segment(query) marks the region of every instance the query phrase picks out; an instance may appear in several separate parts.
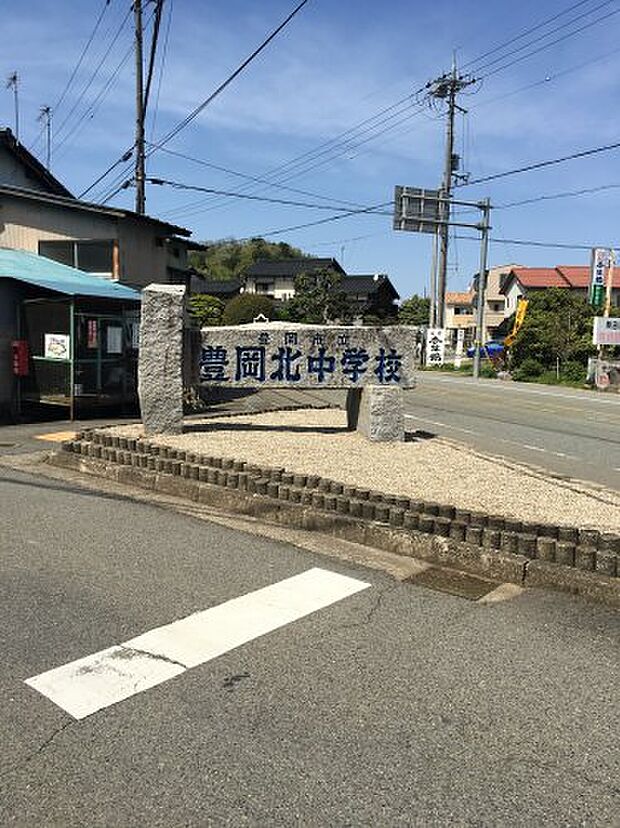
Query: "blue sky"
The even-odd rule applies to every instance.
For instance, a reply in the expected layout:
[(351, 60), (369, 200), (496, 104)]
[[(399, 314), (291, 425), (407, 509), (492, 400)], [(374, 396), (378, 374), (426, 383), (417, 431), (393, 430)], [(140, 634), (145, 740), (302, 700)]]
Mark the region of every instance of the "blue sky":
[[(620, 0), (551, 0), (508, 3), (503, 0), (437, 0), (433, 4), (368, 0), (311, 0), (284, 31), (230, 87), (165, 148), (235, 172), (237, 176), (159, 150), (148, 159), (148, 174), (188, 184), (337, 207), (345, 203), (367, 206), (391, 201), (395, 184), (435, 188), (441, 179), (444, 121), (433, 109), (405, 103), (383, 116), (400, 113), (372, 131), (348, 133), (348, 143), (320, 146), (407, 96), (449, 67), (454, 48), (460, 64), (480, 76), (540, 47), (539, 52), (485, 78), (459, 101), (469, 112), (457, 119), (457, 148), (473, 178), (620, 140), (619, 92), (620, 78)], [(111, 0), (90, 50), (54, 116), (53, 172), (77, 195), (90, 184), (133, 143), (133, 71), (131, 17), (110, 46), (130, 7), (128, 0)], [(292, 0), (166, 0), (162, 42), (172, 15), (162, 83), (156, 73), (153, 102), (158, 102), (155, 124), (151, 109), (146, 136), (155, 141), (180, 121), (226, 77), (294, 7)], [(43, 158), (44, 148), (36, 118), (41, 105), (57, 103), (103, 5), (103, 0), (33, 0), (4, 9), (1, 74), (20, 73), (21, 139)], [(390, 215), (364, 214), (272, 236), (316, 255), (337, 257), (350, 273), (388, 272), (403, 297), (425, 290), (431, 259), (431, 236), (392, 232)], [(338, 212), (265, 203), (149, 186), (146, 211), (189, 228), (198, 240), (253, 236), (330, 217)], [(620, 188), (493, 211), (494, 237), (597, 245), (618, 245)], [(474, 200), (487, 196), (497, 205), (560, 192), (620, 184), (619, 149), (590, 158), (458, 190), (461, 198)], [(516, 262), (528, 265), (589, 262), (588, 251), (492, 243), (489, 264)], [(478, 266), (478, 243), (461, 239), (451, 246), (448, 290), (464, 290)], [(1, 88), (0, 124), (13, 126), (12, 96)], [(132, 208), (133, 190), (120, 192), (111, 203)], [(546, 45), (605, 14), (608, 18), (552, 45)], [(515, 41), (522, 32), (555, 15), (561, 15), (545, 27)], [(114, 180), (113, 174), (87, 196), (99, 199)], [(254, 184), (241, 176), (267, 176), (273, 185)], [(307, 153), (306, 158), (275, 173), (270, 172)], [(484, 58), (483, 54), (512, 39), (510, 44)], [(81, 96), (99, 63), (102, 68)], [(304, 196), (281, 187), (307, 191)], [(509, 54), (529, 42), (530, 48)]]

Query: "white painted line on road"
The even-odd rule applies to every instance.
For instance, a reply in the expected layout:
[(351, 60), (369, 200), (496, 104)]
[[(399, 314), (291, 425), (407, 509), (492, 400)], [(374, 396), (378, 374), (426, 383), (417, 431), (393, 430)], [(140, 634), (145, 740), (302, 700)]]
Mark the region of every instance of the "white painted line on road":
[(513, 382), (503, 383), (496, 380), (492, 380), (477, 382), (473, 380), (448, 377), (431, 377), (429, 372), (418, 375), (420, 388), (424, 387), (424, 383), (427, 379), (429, 387), (435, 382), (443, 384), (466, 385), (473, 389), (491, 390), (497, 393), (505, 393), (514, 392), (526, 394), (590, 402), (597, 404), (618, 405), (617, 400), (609, 399), (595, 392), (585, 390), (580, 393), (563, 393), (552, 390), (545, 390), (538, 388), (525, 387), (525, 383), (517, 383)]
[(528, 444), (522, 444), (522, 447), (526, 449), (541, 452), (546, 453), (547, 450), (545, 448)]
[(480, 433), (473, 430), (444, 423), (441, 422), (415, 416), (416, 415), (404, 414), (405, 418), (413, 419), (433, 425), (451, 429), (459, 432), (468, 434), (476, 436), (480, 436)]
[(268, 633), (370, 587), (368, 583), (319, 568), (313, 569), (140, 635), (122, 644), (108, 648), (26, 680), (26, 684), (44, 695), (76, 719), (80, 719), (150, 688)]

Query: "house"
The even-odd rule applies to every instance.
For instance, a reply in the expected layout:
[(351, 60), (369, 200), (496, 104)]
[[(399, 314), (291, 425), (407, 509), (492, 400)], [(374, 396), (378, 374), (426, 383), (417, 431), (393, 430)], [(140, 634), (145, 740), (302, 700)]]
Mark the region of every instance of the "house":
[(34, 404), (68, 408), (70, 418), (93, 407), (135, 405), (140, 293), (118, 282), (92, 275), (30, 252), (0, 248), (0, 418), (12, 418)]
[(370, 314), (382, 317), (394, 317), (397, 313), (396, 301), (399, 299), (399, 295), (386, 274), (363, 275), (348, 275), (335, 258), (306, 258), (279, 260), (261, 260), (250, 266), (245, 273), (243, 290), (248, 293), (265, 295), (277, 301), (287, 301), (295, 295), (295, 278), (303, 273), (310, 273), (325, 269), (333, 270), (342, 276), (341, 287), (349, 300), (352, 309), (356, 315)]
[(212, 279), (196, 271), (192, 271), (189, 290), (191, 294), (207, 294), (215, 297), (224, 302), (228, 301), (241, 293), (243, 288), (243, 281), (240, 279), (221, 279), (223, 280)]
[[(7, 129), (0, 129), (0, 352), (0, 410), (14, 416), (25, 401), (67, 406), (73, 415), (76, 400), (92, 405), (125, 402), (135, 394), (138, 317), (140, 296), (137, 290), (152, 282), (186, 283), (191, 275), (187, 264), (190, 230), (127, 210), (83, 201), (74, 197)], [(67, 350), (66, 359), (48, 355), (46, 337)]]
[(464, 330), (464, 346), (467, 347), (474, 341), (476, 324), (475, 305), (475, 295), (472, 290), (465, 292), (447, 292), (445, 299), (445, 321), (444, 326), (446, 330), (445, 341), (446, 346), (455, 349), (459, 330)]
[(256, 262), (247, 269), (244, 275), (244, 292), (264, 295), (279, 301), (286, 301), (294, 296), (295, 288), (295, 278), (301, 274), (329, 268), (345, 278), (346, 272), (334, 258), (303, 258), (280, 260), (261, 260)]
[(3, 128), (0, 132), (0, 246), (42, 255), (69, 266), (132, 286), (140, 288), (152, 282), (183, 283), (188, 270), (187, 257), (189, 230), (133, 211), (82, 201), (74, 197), (28, 150), (15, 140), (10, 130)]
[[(538, 290), (546, 289), (551, 287), (569, 290), (577, 295), (587, 298), (589, 291), (591, 276), (590, 266), (559, 265), (555, 267), (534, 268), (530, 267), (515, 267), (511, 269), (504, 283), (502, 291), (506, 300), (506, 309), (507, 315), (513, 314), (516, 310), (518, 299), (529, 295)], [(612, 304), (616, 305), (620, 304), (620, 273), (617, 268), (614, 272), (612, 288)]]
[(345, 275), (342, 280), (341, 287), (347, 297), (350, 306), (357, 316), (370, 315), (382, 318), (391, 318), (396, 317), (398, 310), (396, 303), (400, 297), (387, 275), (383, 274), (376, 274), (372, 275)]
[[(488, 269), (484, 314), (484, 320), (483, 343), (501, 337), (500, 328), (505, 319), (515, 310), (509, 310), (503, 289), (507, 282), (512, 271), (521, 266), (512, 264), (494, 266)], [(479, 274), (475, 274), (472, 284), (472, 291), (474, 295), (474, 307), (477, 307), (477, 298)]]

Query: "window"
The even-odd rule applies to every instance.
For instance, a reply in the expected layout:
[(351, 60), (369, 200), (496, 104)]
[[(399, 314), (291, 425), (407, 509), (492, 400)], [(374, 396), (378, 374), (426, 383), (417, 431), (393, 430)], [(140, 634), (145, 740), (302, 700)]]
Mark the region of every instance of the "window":
[(62, 241), (39, 241), (39, 254), (58, 262), (91, 273), (108, 276), (113, 276), (113, 254), (114, 240), (64, 240)]
[(501, 301), (489, 301), (488, 304), (489, 310), (493, 312), (504, 312), (504, 304), (503, 300)]
[(269, 294), (273, 292), (273, 284), (269, 282), (256, 282), (255, 287), (255, 292), (258, 294)]

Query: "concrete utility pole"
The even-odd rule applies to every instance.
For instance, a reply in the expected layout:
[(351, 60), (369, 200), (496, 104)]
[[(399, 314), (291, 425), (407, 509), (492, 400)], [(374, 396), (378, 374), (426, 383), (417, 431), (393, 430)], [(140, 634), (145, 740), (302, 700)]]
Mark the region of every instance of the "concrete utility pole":
[(476, 326), (476, 338), (474, 354), (473, 371), (473, 378), (478, 380), (480, 372), (481, 350), (484, 339), (484, 315), (486, 299), (488, 246), (489, 238), (490, 210), (490, 201), (487, 197), (480, 205), (483, 214), (481, 223), (479, 227), (481, 234), (480, 261), (478, 280)]
[(441, 188), (440, 219), (444, 223), (438, 228), (439, 244), (439, 251), (437, 268), (436, 323), (437, 327), (443, 327), (445, 319), (445, 295), (446, 291), (449, 235), (448, 223), (450, 216), (450, 202), (453, 180), (458, 169), (459, 157), (454, 154), (454, 120), (456, 111), (467, 112), (456, 103), (457, 94), (476, 80), (472, 76), (458, 76), (455, 57), (453, 57), (452, 70), (427, 84), (429, 97), (445, 100), (447, 105), (446, 116), (446, 138), (444, 158), (444, 170)]
[(8, 78), (6, 84), (7, 89), (13, 89), (14, 101), (14, 133), (15, 137), (19, 142), (19, 95), (18, 93), (19, 77), (17, 72), (13, 72)]
[(135, 142), (135, 184), (136, 188), (135, 211), (140, 214), (145, 214), (145, 137), (144, 122), (145, 118), (144, 103), (143, 72), (143, 36), (142, 13), (142, 0), (134, 0), (135, 50), (136, 78), (136, 119)]
[(51, 164), (51, 107), (48, 105), (41, 107), (39, 115), (37, 119), (38, 122), (44, 121), (44, 123), (46, 134), (46, 166), (49, 171)]

